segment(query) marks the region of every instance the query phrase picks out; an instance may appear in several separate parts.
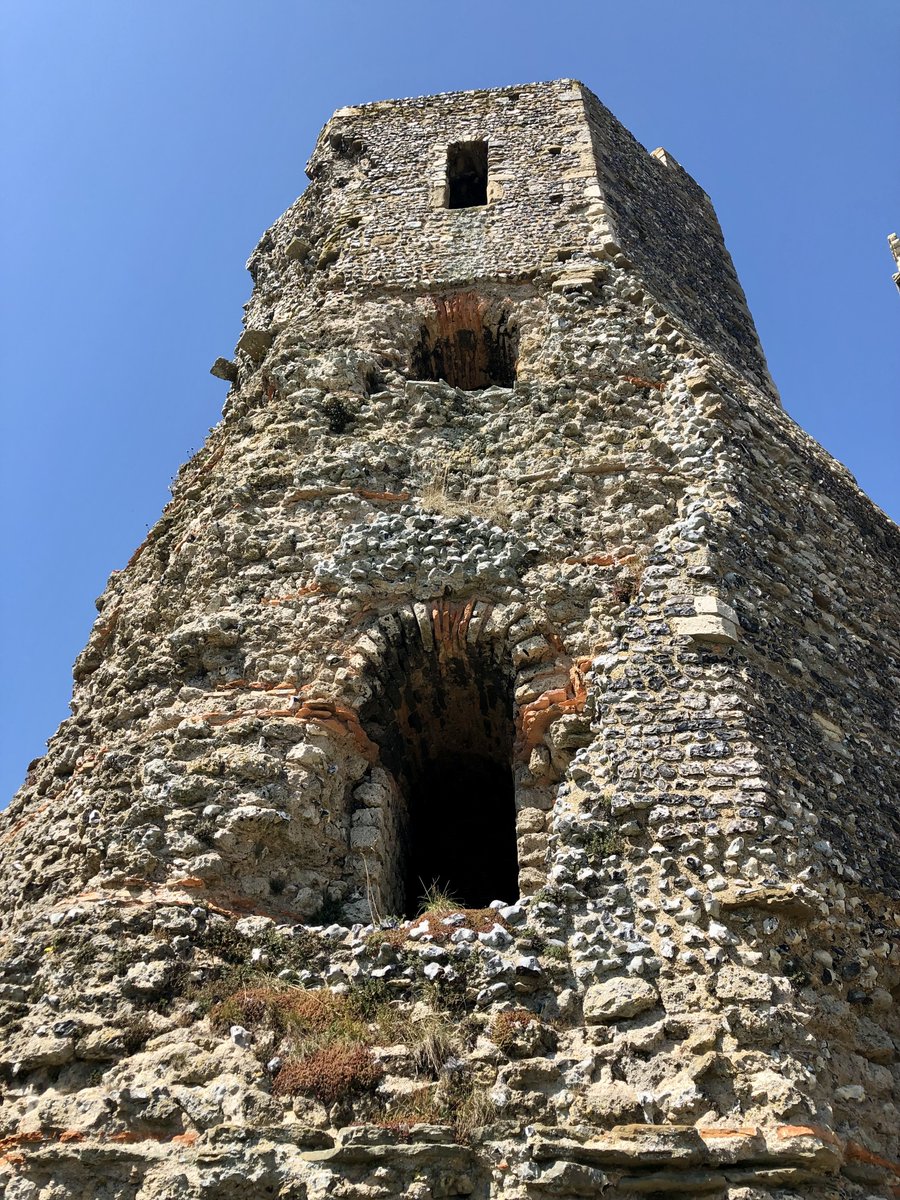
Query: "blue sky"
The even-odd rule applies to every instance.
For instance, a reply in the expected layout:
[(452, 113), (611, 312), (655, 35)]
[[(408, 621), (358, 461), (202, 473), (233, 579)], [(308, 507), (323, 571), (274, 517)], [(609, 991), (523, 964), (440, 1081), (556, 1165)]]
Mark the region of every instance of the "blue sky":
[(72, 661), (85, 642), (107, 574), (123, 565), (167, 501), (169, 480), (218, 419), (227, 386), (207, 375), (214, 357), (231, 355), (251, 281), (242, 266), (260, 235), (305, 186), (304, 165), (320, 126), (337, 106), (390, 97), (570, 76), (583, 79), (648, 148), (664, 144), (712, 196), (786, 407), (896, 520), (899, 515), (897, 394), (900, 377), (900, 304), (885, 239), (899, 224), (900, 5), (894, 0), (679, 0), (519, 0), (515, 3), (257, 0), (7, 0), (0, 13), (0, 142), (6, 187), (0, 205), (0, 248), (7, 277), (0, 330), (2, 369), (2, 677), (0, 804), (7, 799), (68, 709)]

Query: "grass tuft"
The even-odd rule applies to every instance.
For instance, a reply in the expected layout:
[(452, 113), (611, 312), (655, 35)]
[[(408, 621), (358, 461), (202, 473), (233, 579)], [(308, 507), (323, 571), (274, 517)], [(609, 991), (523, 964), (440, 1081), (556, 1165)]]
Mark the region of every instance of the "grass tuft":
[(214, 1006), (210, 1012), (210, 1019), (217, 1028), (227, 1028), (236, 1023), (250, 1029), (268, 1029), (278, 1036), (291, 1036), (297, 1045), (341, 1040), (361, 1043), (368, 1040), (368, 1031), (347, 996), (334, 994), (328, 989), (281, 988), (266, 986), (255, 986), (241, 989)]

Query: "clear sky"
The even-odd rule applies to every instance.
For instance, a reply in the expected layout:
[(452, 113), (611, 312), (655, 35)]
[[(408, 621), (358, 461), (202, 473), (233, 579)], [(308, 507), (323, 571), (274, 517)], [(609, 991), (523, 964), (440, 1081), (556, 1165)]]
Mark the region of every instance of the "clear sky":
[(168, 481), (218, 419), (227, 386), (207, 375), (215, 356), (231, 356), (251, 282), (242, 266), (260, 235), (305, 186), (304, 165), (319, 129), (336, 107), (378, 99), (564, 77), (581, 78), (648, 149), (664, 144), (712, 196), (787, 410), (850, 469), (878, 504), (899, 518), (897, 392), (900, 379), (900, 304), (885, 238), (900, 225), (900, 192), (896, 150), (900, 125), (900, 4), (895, 0), (460, 0), (439, 4), (423, 0), (6, 0), (0, 9), (0, 115), (4, 181), (0, 226), (5, 283), (0, 336), (2, 363), (2, 680), (0, 804), (6, 801), (67, 711), (73, 659), (84, 645), (107, 575), (124, 564), (168, 499)]

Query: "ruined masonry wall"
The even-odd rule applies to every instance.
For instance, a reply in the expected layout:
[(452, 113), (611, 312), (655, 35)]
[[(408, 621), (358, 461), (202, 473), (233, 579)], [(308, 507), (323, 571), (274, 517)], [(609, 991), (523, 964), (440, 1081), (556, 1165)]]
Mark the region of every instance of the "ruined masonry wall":
[[(645, 154), (581, 86), (565, 82), (344, 109), (325, 128), (311, 160), (311, 187), (265, 237), (251, 261), (256, 281), (221, 423), (178, 476), (162, 519), (104, 591), (89, 642), (76, 664), (72, 710), (2, 819), (0, 1006), (3, 1144), (0, 1189), (13, 1200), (89, 1199), (102, 1184), (115, 1200), (227, 1200), (248, 1194), (362, 1198), (702, 1195), (729, 1200), (886, 1200), (900, 1184), (900, 866), (897, 855), (897, 529), (777, 406), (708, 203), (678, 166)], [(509, 710), (481, 725), (457, 711), (439, 733), (489, 746), (512, 720), (520, 899), (489, 910), (398, 922), (405, 814), (394, 733), (414, 729), (409, 706), (450, 678), (461, 688), (477, 672), (476, 695), (511, 695)], [(469, 390), (411, 377), (422, 328), (440, 301), (463, 295), (465, 311), (507, 312), (518, 346), (516, 386)], [(487, 136), (495, 194), (483, 211), (433, 208), (445, 142)], [(309, 1000), (341, 1011), (340, 1035), (295, 1025)], [(356, 1071), (332, 1086), (348, 1038)]]

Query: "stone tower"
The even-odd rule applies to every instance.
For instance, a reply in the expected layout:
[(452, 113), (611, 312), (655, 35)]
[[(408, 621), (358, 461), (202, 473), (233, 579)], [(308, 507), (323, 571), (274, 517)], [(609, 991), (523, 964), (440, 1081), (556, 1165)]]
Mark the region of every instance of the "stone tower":
[(848, 474), (783, 413), (708, 196), (666, 151), (645, 152), (583, 85), (567, 81), (342, 108), (324, 128), (310, 160), (308, 190), (266, 234), (248, 263), (255, 285), (234, 359), (213, 367), (231, 385), (222, 422), (178, 476), (162, 519), (98, 600), (99, 617), (76, 667), (72, 710), (8, 811), (3, 830), (3, 1183), (8, 1200), (465, 1197), (699, 1196), (740, 1200), (890, 1197), (900, 1188), (897, 636), (898, 532)]

